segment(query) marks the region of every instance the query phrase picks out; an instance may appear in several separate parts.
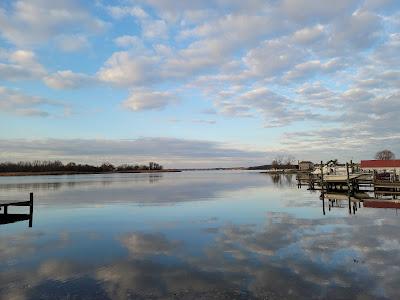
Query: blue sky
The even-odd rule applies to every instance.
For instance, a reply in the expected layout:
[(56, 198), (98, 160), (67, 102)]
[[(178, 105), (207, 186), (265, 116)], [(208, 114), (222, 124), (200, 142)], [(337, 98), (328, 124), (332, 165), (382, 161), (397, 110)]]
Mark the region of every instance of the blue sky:
[(399, 114), (400, 110), (399, 93), (400, 13), (398, 0), (342, 0), (323, 2), (308, 0), (241, 1), (213, 0), (174, 1), (170, 0), (80, 1), (21, 0), (0, 2), (0, 160), (60, 159), (64, 161), (129, 163), (156, 160), (167, 166), (187, 167), (198, 166), (244, 166), (269, 162), (278, 154), (290, 154), (299, 159), (317, 160), (335, 158), (342, 160), (371, 158), (378, 149), (389, 148), (400, 156)]

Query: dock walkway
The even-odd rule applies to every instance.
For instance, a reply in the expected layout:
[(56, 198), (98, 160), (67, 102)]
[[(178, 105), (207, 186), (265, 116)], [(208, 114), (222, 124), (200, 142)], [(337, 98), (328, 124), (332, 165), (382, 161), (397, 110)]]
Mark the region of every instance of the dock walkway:
[[(29, 200), (30, 201), (20, 201), (4, 200), (0, 200), (0, 225), (5, 224), (13, 223), (21, 221), (28, 220), (29, 222), (29, 227), (32, 227), (33, 213), (33, 193), (30, 193)], [(19, 214), (9, 213), (9, 207), (29, 207), (29, 214)]]

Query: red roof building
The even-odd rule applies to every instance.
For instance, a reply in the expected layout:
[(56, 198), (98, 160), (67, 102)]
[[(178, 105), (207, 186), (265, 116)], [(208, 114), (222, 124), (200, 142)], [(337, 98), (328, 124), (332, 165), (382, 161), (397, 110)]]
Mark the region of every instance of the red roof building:
[(400, 160), (362, 160), (360, 166), (360, 168), (364, 171), (375, 171), (379, 173), (386, 172), (392, 172), (397, 175), (400, 175)]
[(362, 160), (361, 163), (360, 167), (363, 169), (387, 169), (387, 170), (400, 168), (400, 160)]

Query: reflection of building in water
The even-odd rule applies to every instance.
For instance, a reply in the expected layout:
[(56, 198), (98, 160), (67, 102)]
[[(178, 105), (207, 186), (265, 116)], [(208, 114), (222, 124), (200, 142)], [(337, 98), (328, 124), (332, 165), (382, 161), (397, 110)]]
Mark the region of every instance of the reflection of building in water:
[[(0, 202), (0, 211), (2, 211), (2, 213), (0, 213), (0, 225), (8, 224), (28, 220), (29, 222), (29, 227), (32, 227), (33, 215), (33, 193), (30, 193), (30, 200), (28, 201), (4, 201)], [(10, 213), (9, 208), (14, 207), (24, 207), (22, 206), (29, 207), (29, 214), (20, 214)]]

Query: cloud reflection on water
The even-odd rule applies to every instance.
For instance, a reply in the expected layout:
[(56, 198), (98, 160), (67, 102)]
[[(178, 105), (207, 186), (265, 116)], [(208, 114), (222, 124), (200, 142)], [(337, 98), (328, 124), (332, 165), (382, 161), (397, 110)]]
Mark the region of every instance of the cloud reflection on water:
[[(274, 298), (302, 299), (325, 298), (346, 299), (360, 297), (364, 299), (395, 299), (398, 295), (400, 256), (400, 238), (398, 234), (399, 226), (397, 219), (392, 219), (377, 227), (369, 217), (358, 224), (335, 218), (313, 220), (296, 218), (291, 215), (279, 213), (270, 213), (262, 231), (251, 225), (235, 225), (229, 224), (221, 226), (213, 241), (204, 247), (200, 256), (193, 256), (186, 252), (183, 241), (171, 240), (161, 233), (133, 233), (123, 236), (119, 241), (127, 249), (129, 254), (105, 265), (87, 265), (73, 261), (50, 260), (41, 262), (37, 265), (2, 273), (0, 293), (8, 296), (17, 287), (31, 287), (27, 292), (27, 299), (34, 295), (46, 285), (64, 285), (66, 296), (75, 291), (67, 287), (72, 283), (78, 286), (77, 294), (90, 282), (100, 289), (97, 294), (100, 298), (125, 299), (129, 296), (142, 298), (173, 298), (177, 295), (186, 299), (201, 296), (211, 298), (216, 295), (237, 298), (245, 293), (247, 298), (262, 298), (268, 296)], [(22, 253), (15, 253), (16, 258)], [(46, 288), (44, 293), (50, 292)]]
[[(305, 191), (290, 190), (286, 185), (279, 189), (264, 175), (255, 174), (239, 175), (212, 175), (208, 177), (188, 178), (180, 182), (167, 179), (164, 187), (162, 178), (153, 189), (154, 195), (139, 182), (135, 183), (133, 189), (149, 201), (166, 192), (166, 187), (170, 187), (170, 195), (165, 198), (177, 201), (183, 199), (195, 201), (205, 197), (212, 197), (216, 203), (222, 196), (229, 197), (230, 205), (238, 210), (242, 209), (234, 195), (249, 194), (248, 187), (260, 192), (263, 215), (261, 221), (254, 218), (254, 223), (241, 222), (232, 215), (226, 222), (214, 211), (209, 211), (194, 220), (187, 221), (181, 220), (172, 227), (149, 227), (145, 230), (121, 219), (116, 230), (111, 232), (84, 232), (65, 223), (64, 231), (53, 237), (49, 230), (15, 232), (0, 238), (0, 299), (82, 298), (87, 299), (319, 299), (395, 299), (399, 297), (400, 273), (400, 222), (393, 210), (362, 209), (357, 215), (339, 214), (311, 216), (284, 211), (276, 205), (305, 209), (314, 209), (308, 206), (309, 197)], [(114, 192), (127, 187), (128, 183), (114, 183), (106, 187)], [(312, 195), (317, 203), (316, 208), (319, 212), (321, 203), (317, 195)], [(89, 199), (84, 201), (91, 201), (95, 189), (89, 186)], [(176, 206), (176, 214), (184, 213), (180, 206)], [(149, 219), (149, 223), (169, 220)], [(19, 261), (25, 253), (26, 261)], [(108, 259), (97, 257), (101, 253)], [(249, 200), (245, 198), (242, 203), (247, 204)], [(104, 224), (108, 220), (96, 220)], [(14, 242), (8, 243), (11, 236)], [(66, 255), (60, 257), (60, 251)]]

